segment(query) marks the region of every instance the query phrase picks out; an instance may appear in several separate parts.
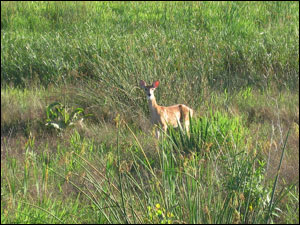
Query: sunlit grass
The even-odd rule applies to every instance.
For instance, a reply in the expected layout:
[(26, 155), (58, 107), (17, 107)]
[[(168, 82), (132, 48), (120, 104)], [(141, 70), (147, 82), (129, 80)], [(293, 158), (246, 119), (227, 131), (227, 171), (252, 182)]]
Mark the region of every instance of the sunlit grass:
[[(191, 139), (198, 137), (199, 141), (188, 140), (188, 146), (184, 145), (186, 137), (178, 131), (171, 131), (174, 135), (167, 136), (155, 145), (158, 151), (151, 153), (145, 148), (139, 137), (135, 137), (135, 142), (128, 142), (128, 126), (116, 128), (117, 142), (112, 145), (105, 145), (94, 144), (94, 140), (83, 137), (75, 129), (64, 144), (58, 144), (55, 153), (47, 151), (37, 154), (38, 147), (35, 143), (35, 137), (29, 137), (24, 146), (25, 156), (22, 160), (13, 158), (8, 155), (1, 171), (4, 182), (2, 186), (2, 193), (5, 200), (1, 210), (4, 223), (21, 221), (36, 222), (50, 219), (53, 223), (86, 221), (85, 213), (94, 215), (88, 222), (105, 223), (136, 223), (177, 222), (204, 223), (258, 223), (268, 220), (268, 222), (276, 220), (280, 207), (279, 200), (287, 194), (294, 195), (291, 189), (286, 188), (270, 202), (271, 193), (275, 193), (272, 188), (273, 179), (266, 181), (265, 176), (266, 162), (256, 150), (245, 144), (248, 131), (242, 132), (244, 125), (240, 122), (217, 113), (214, 117), (191, 120)], [(62, 201), (62, 196), (67, 195), (69, 200), (67, 204)], [(202, 124), (209, 127), (207, 131), (201, 128)], [(88, 204), (79, 210), (78, 205)], [(50, 195), (56, 200), (51, 202)], [(207, 136), (201, 135), (206, 132)]]
[[(171, 80), (176, 85), (188, 81), (193, 90), (199, 92), (206, 85), (234, 89), (246, 86), (252, 86), (263, 88), (273, 85), (294, 89), (299, 83), (298, 69), (299, 55), (298, 47), (299, 43), (299, 5), (295, 2), (278, 2), (274, 3), (262, 2), (253, 3), (249, 2), (157, 2), (148, 3), (142, 2), (117, 3), (113, 2), (35, 2), (1, 2), (1, 21), (2, 25), (1, 36), (1, 81), (24, 86), (30, 81), (39, 82), (44, 85), (63, 82), (71, 79), (95, 76), (110, 82), (118, 81), (124, 85), (132, 87), (132, 74), (146, 80), (161, 76), (163, 81)], [(185, 90), (184, 97), (189, 96), (189, 90)]]
[[(60, 2), (1, 2), (1, 223), (217, 223), (299, 223), (299, 4), (295, 2)], [(189, 137), (182, 131), (170, 128), (161, 141), (155, 139), (150, 125), (147, 101), (137, 84), (141, 78), (149, 82), (159, 79), (162, 84), (155, 93), (159, 105), (186, 104), (195, 110)], [(63, 121), (65, 126), (59, 132), (44, 125), (48, 122), (58, 124)], [(75, 114), (90, 115), (81, 125), (68, 126), (80, 118)]]

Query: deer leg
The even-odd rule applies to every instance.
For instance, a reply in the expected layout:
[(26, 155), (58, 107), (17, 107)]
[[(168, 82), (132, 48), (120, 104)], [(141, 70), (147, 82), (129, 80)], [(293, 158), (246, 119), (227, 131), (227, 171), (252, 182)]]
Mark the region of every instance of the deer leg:
[(190, 136), (189, 133), (189, 120), (186, 120), (185, 123), (185, 129), (188, 136), (189, 137)]
[(190, 136), (189, 133), (190, 118), (192, 117), (193, 113), (193, 111), (189, 109), (184, 116), (184, 123), (186, 131), (188, 136)]
[(167, 124), (163, 122), (162, 121), (161, 126), (162, 124), (163, 134), (166, 134), (167, 130)]
[(160, 132), (158, 126), (155, 130), (155, 135), (158, 140), (160, 136)]

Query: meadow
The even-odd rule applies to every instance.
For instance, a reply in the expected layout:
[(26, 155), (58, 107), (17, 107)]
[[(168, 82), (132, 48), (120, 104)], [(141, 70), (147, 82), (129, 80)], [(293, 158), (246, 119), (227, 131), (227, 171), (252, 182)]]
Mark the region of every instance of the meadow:
[[(217, 223), (299, 223), (299, 3), (286, 1), (266, 2), (64, 2), (17, 2), (1, 1), (1, 223)], [(146, 97), (139, 85), (140, 79), (150, 83), (157, 79), (161, 83), (155, 93), (158, 104), (166, 106), (181, 102), (194, 109), (195, 114), (191, 122), (190, 137), (180, 130), (170, 128), (161, 140), (156, 140), (149, 118), (149, 111)]]

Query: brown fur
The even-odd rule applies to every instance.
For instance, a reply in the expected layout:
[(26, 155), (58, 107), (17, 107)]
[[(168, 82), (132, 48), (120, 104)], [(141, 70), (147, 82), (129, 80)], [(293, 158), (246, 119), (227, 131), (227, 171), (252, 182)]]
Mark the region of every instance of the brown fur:
[[(187, 106), (182, 104), (179, 104), (166, 107), (164, 106), (159, 106), (156, 102), (156, 100), (154, 94), (154, 90), (158, 87), (159, 83), (158, 81), (153, 82), (153, 84), (148, 86), (147, 87), (145, 81), (140, 81), (140, 85), (144, 90), (148, 98), (149, 110), (150, 108), (151, 123), (154, 125), (161, 125), (164, 131), (166, 132), (167, 128), (169, 125), (175, 127), (177, 127), (180, 122), (184, 123), (185, 128), (188, 133), (189, 129), (189, 113), (192, 118), (193, 112), (193, 110)], [(158, 129), (156, 132), (158, 138), (159, 134)]]

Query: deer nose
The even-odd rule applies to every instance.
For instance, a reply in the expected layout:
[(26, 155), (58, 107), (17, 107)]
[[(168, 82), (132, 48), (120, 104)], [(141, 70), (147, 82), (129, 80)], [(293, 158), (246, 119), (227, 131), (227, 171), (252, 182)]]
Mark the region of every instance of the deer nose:
[(148, 97), (152, 96), (150, 95), (152, 94), (148, 94)]

